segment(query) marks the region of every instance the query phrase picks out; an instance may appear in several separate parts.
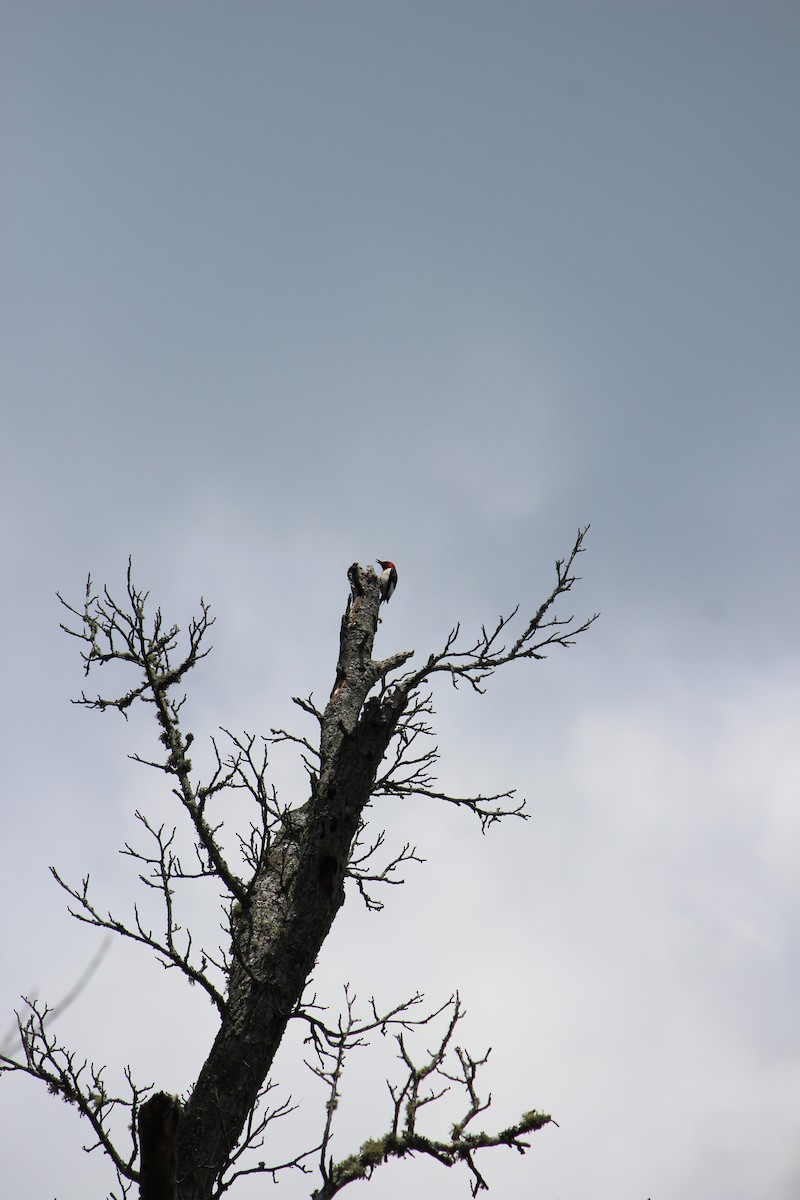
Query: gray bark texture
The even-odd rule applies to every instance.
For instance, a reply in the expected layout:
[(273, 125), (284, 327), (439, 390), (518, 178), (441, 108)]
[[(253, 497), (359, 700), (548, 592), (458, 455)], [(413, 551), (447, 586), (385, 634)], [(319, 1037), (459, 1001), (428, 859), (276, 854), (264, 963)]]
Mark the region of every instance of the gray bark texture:
[(288, 817), (283, 832), (274, 839), (264, 869), (255, 875), (247, 900), (235, 917), (229, 992), (219, 1031), (184, 1111), (178, 1131), (177, 1152), (180, 1200), (207, 1200), (238, 1139), (268, 1073), (290, 1017), (344, 898), (344, 875), (362, 814), (372, 792), (377, 772), (403, 706), (399, 693), (367, 700), (369, 692), (386, 671), (408, 659), (410, 651), (380, 663), (371, 658), (381, 595), (375, 574), (355, 564), (348, 571), (352, 591), (341, 625), (337, 678), (322, 720), (320, 773), (308, 802)]

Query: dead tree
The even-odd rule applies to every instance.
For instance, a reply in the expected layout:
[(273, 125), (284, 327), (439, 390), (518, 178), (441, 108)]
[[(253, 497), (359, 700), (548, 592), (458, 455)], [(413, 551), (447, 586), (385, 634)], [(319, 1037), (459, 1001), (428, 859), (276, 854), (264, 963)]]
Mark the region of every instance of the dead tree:
[[(113, 661), (132, 671), (133, 683), (118, 695), (86, 695), (75, 701), (91, 709), (127, 711), (138, 702), (150, 707), (158, 725), (160, 750), (149, 760), (132, 755), (167, 777), (191, 833), (194, 859), (188, 863), (176, 849), (176, 829), (137, 812), (147, 846), (122, 850), (138, 863), (141, 880), (163, 899), (163, 929), (155, 933), (134, 908), (132, 920), (105, 914), (91, 895), (88, 878), (73, 886), (51, 868), (77, 919), (140, 944), (204, 990), (220, 1016), (218, 1031), (198, 1077), (184, 1102), (136, 1083), (126, 1067), (127, 1097), (107, 1092), (103, 1068), (81, 1060), (52, 1035), (47, 1007), (32, 999), (17, 1016), (21, 1053), (0, 1055), (0, 1069), (30, 1073), (79, 1110), (92, 1126), (96, 1143), (111, 1158), (123, 1198), (137, 1185), (143, 1200), (215, 1200), (246, 1174), (318, 1170), (315, 1198), (327, 1200), (353, 1180), (368, 1178), (389, 1158), (423, 1153), (446, 1165), (465, 1163), (474, 1195), (487, 1185), (475, 1162), (479, 1151), (497, 1145), (527, 1150), (526, 1136), (552, 1120), (535, 1110), (497, 1133), (476, 1132), (472, 1122), (488, 1107), (475, 1082), (483, 1062), (455, 1044), (453, 1035), (464, 1012), (457, 994), (435, 1012), (423, 1011), (418, 993), (387, 1011), (372, 1002), (362, 1017), (349, 990), (338, 1022), (328, 1022), (306, 991), (311, 972), (345, 896), (348, 878), (371, 908), (381, 908), (374, 889), (382, 882), (397, 882), (400, 865), (418, 857), (411, 843), (378, 866), (384, 833), (366, 834), (367, 809), (387, 796), (421, 796), (469, 810), (485, 829), (504, 818), (526, 816), (512, 790), (488, 796), (455, 796), (436, 789), (433, 769), (439, 754), (431, 742), (432, 686), (441, 678), (482, 692), (496, 670), (518, 660), (543, 658), (553, 646), (567, 647), (595, 620), (559, 616), (556, 603), (571, 591), (586, 531), (581, 530), (567, 559), (557, 561), (553, 589), (527, 620), (519, 620), (519, 606), (467, 643), (456, 625), (441, 648), (417, 668), (408, 668), (412, 649), (376, 661), (371, 654), (379, 621), (380, 589), (375, 573), (354, 563), (348, 571), (350, 592), (343, 617), (334, 687), (323, 710), (310, 697), (294, 701), (316, 724), (313, 738), (274, 728), (266, 738), (229, 733), (212, 742), (216, 764), (202, 781), (189, 757), (194, 735), (182, 728), (183, 680), (210, 650), (205, 641), (213, 620), (204, 600), (182, 646), (178, 627), (166, 624), (159, 609), (149, 617), (146, 594), (135, 587), (129, 563), (125, 601), (87, 585), (82, 608), (60, 600), (71, 616), (65, 631), (81, 641), (85, 675)], [(390, 1088), (392, 1104), (388, 1125), (339, 1162), (332, 1155), (333, 1123), (347, 1051), (377, 1031), (395, 1030), (402, 1075)], [(290, 1020), (305, 1023), (313, 1071), (326, 1083), (328, 1098), (317, 1144), (289, 1161), (266, 1162), (263, 1155), (273, 1123), (291, 1111), (291, 1103), (271, 1104), (271, 1065)], [(221, 949), (197, 948), (178, 920), (176, 906), (183, 881), (207, 879), (224, 891), (227, 937)], [(269, 747), (282, 741), (296, 745), (309, 777), (309, 798), (295, 808), (282, 804), (266, 778)], [(434, 1137), (422, 1120), (431, 1102), (456, 1085), (464, 1091), (464, 1114), (443, 1137)], [(244, 792), (252, 802), (253, 818), (247, 831), (226, 829), (219, 802), (233, 788)], [(444, 1025), (437, 1049), (418, 1062), (411, 1031), (437, 1019)], [(109, 1118), (122, 1105), (130, 1111), (130, 1144), (122, 1151), (113, 1138)]]

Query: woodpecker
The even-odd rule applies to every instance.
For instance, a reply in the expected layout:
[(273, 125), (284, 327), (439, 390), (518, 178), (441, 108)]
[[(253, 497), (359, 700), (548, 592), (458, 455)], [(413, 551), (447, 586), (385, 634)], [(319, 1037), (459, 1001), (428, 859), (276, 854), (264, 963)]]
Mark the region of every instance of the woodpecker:
[(382, 572), (379, 577), (379, 581), (381, 592), (381, 601), (388, 603), (396, 588), (398, 575), (396, 567), (391, 561), (387, 561), (376, 559), (376, 561), (382, 568)]

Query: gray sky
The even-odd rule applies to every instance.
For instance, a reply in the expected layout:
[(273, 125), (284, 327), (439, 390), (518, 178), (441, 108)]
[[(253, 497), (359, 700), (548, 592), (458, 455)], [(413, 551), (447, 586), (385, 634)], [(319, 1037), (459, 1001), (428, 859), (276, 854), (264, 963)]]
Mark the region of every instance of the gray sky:
[[(458, 987), (470, 1013), (461, 1038), (476, 1052), (494, 1047), (484, 1085), (496, 1098), (486, 1124), (500, 1129), (532, 1105), (555, 1115), (525, 1158), (496, 1151), (482, 1163), (494, 1193), (509, 1200), (794, 1199), (800, 1190), (800, 1033), (797, 1026), (800, 815), (798, 569), (800, 7), (786, 3), (46, 3), (6, 0), (0, 17), (3, 621), (3, 1025), (22, 991), (58, 1000), (98, 946), (67, 914), (47, 865), (76, 881), (90, 871), (101, 905), (127, 912), (136, 874), (115, 850), (134, 834), (135, 807), (170, 821), (170, 796), (125, 754), (153, 746), (152, 729), (69, 707), (82, 684), (76, 647), (59, 633), (55, 589), (78, 601), (88, 573), (120, 590), (127, 560), (169, 618), (185, 624), (202, 593), (216, 611), (215, 652), (191, 680), (190, 719), (198, 740), (218, 728), (304, 727), (289, 697), (331, 688), (349, 563), (391, 556), (401, 579), (380, 631), (380, 651), (437, 649), (457, 619), (470, 631), (519, 602), (532, 611), (581, 524), (593, 524), (574, 610), (604, 616), (569, 654), (506, 672), (481, 701), (462, 693), (437, 695), (442, 784), (453, 792), (518, 787), (533, 818), (483, 837), (466, 816), (416, 802), (375, 811), (395, 843), (414, 841), (426, 858), (377, 917), (349, 902), (318, 965), (319, 991), (335, 1004), (345, 981), (390, 1003), (419, 988), (438, 1003)], [(76, 1050), (172, 1091), (186, 1089), (199, 1068), (215, 1024), (204, 998), (119, 944), (56, 1029)], [(32, 1083), (7, 1078), (0, 1088), (0, 1160), (10, 1196), (104, 1197), (113, 1180), (76, 1115)], [(340, 1157), (387, 1127), (386, 1047), (353, 1063), (340, 1115)], [(373, 1199), (468, 1195), (466, 1179), (421, 1162), (384, 1167), (369, 1186)], [(321, 1118), (321, 1091), (289, 1046), (279, 1073), (304, 1107), (285, 1139), (312, 1138)], [(284, 798), (304, 800), (303, 775), (285, 753), (274, 764)], [(308, 1196), (309, 1181), (286, 1179), (281, 1195)]]

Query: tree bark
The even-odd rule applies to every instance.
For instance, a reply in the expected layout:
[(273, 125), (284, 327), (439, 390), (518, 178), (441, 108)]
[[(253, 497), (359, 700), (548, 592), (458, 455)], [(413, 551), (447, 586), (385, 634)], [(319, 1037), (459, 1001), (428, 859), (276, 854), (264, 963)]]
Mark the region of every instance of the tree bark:
[(160, 1092), (150, 1097), (142, 1106), (139, 1113), (138, 1122), (141, 1161), (140, 1174), (140, 1200), (178, 1200), (176, 1162), (176, 1136), (182, 1108), (176, 1097)]
[[(238, 1139), (268, 1073), (286, 1027), (345, 895), (344, 880), (354, 837), (403, 705), (366, 697), (387, 666), (371, 659), (380, 601), (379, 584), (372, 569), (350, 567), (351, 594), (342, 620), (336, 682), (322, 719), (320, 773), (308, 802), (288, 816), (283, 832), (274, 839), (265, 869), (255, 877), (247, 902), (235, 916), (227, 1003), (219, 1032), (188, 1101), (178, 1131), (178, 1176), (181, 1200), (207, 1200)], [(405, 661), (411, 651), (391, 661)]]

